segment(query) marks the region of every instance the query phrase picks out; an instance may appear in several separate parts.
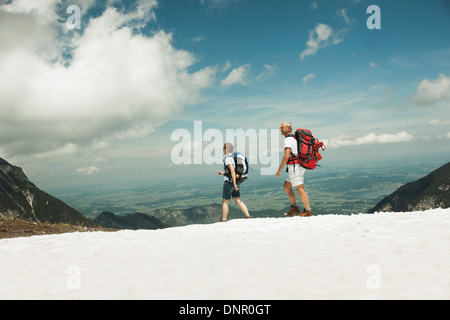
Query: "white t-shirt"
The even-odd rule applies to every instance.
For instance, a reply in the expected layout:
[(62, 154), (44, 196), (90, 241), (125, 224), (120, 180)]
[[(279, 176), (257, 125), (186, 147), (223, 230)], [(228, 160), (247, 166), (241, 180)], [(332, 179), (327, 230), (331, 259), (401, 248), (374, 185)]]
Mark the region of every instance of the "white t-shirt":
[[(291, 183), (294, 187), (304, 183), (304, 179), (303, 176), (305, 171), (306, 170), (297, 163), (293, 164), (288, 164), (288, 176), (286, 180), (287, 181)], [(285, 138), (284, 143), (284, 148), (288, 148), (287, 147), (291, 148), (291, 152), (296, 155), (298, 154), (297, 140), (293, 137), (289, 137)]]
[[(223, 160), (224, 164), (224, 171), (226, 174), (229, 170), (228, 169), (228, 165), (231, 164), (235, 169), (235, 164), (233, 154), (227, 154), (224, 158)], [(230, 182), (232, 181), (231, 176), (229, 179), (228, 177), (224, 175), (224, 181)]]
[(284, 148), (291, 148), (291, 152), (296, 155), (298, 154), (297, 140), (293, 137), (291, 136), (284, 138)]

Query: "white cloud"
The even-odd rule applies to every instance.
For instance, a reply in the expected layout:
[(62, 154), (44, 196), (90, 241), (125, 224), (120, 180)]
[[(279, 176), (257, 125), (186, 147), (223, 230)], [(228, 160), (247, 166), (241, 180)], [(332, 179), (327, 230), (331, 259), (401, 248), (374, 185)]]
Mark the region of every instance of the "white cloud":
[(318, 3), (314, 0), (311, 4), (310, 2), (310, 6), (311, 10), (317, 10), (318, 8)]
[(438, 119), (434, 119), (430, 121), (430, 125), (433, 126), (441, 126), (450, 125), (450, 120), (445, 120), (443, 121)]
[(409, 68), (417, 66), (417, 64), (411, 61), (406, 58), (402, 57), (395, 57), (389, 59), (389, 63), (394, 64), (403, 68)]
[[(89, 146), (108, 139), (132, 139), (146, 136), (182, 110), (184, 105), (198, 101), (202, 89), (211, 86), (216, 69), (210, 66), (192, 73), (187, 71), (195, 64), (195, 58), (191, 53), (172, 47), (172, 34), (160, 31), (148, 36), (139, 31), (143, 25), (154, 18), (153, 10), (157, 1), (138, 1), (132, 12), (125, 12), (109, 7), (99, 16), (90, 20), (79, 33), (62, 31), (65, 27), (65, 21), (56, 24), (48, 22), (56, 15), (54, 6), (58, 0), (42, 2), (33, 11), (22, 1), (17, 0), (7, 5), (0, 5), (0, 95), (2, 99), (0, 106), (0, 143), (4, 152), (8, 155), (44, 154), (59, 150), (72, 150), (77, 146)], [(67, 57), (67, 43), (71, 44), (69, 57)]]
[(247, 75), (249, 71), (250, 65), (246, 64), (232, 70), (225, 79), (222, 80), (222, 84), (223, 86), (228, 87), (235, 84), (240, 84), (245, 85), (247, 82)]
[(440, 122), (440, 120), (438, 119), (434, 119), (430, 121), (430, 125), (435, 126), (439, 126)]
[(374, 62), (369, 62), (369, 66), (372, 68), (376, 68), (374, 69), (378, 68), (378, 65)]
[(272, 77), (277, 73), (278, 69), (277, 63), (272, 66), (273, 65), (264, 65), (265, 70), (261, 72), (256, 78), (256, 80), (267, 79)]
[(193, 43), (197, 43), (202, 41), (206, 38), (202, 35), (201, 35), (194, 37), (192, 40)]
[(100, 171), (97, 167), (93, 166), (91, 166), (89, 167), (76, 169), (75, 171), (77, 174), (86, 175), (92, 175), (96, 173), (99, 173)]
[(307, 83), (310, 80), (315, 78), (317, 76), (314, 73), (310, 73), (307, 75), (302, 79), (303, 83)]
[(336, 148), (344, 146), (357, 146), (364, 145), (379, 144), (394, 143), (412, 141), (415, 137), (405, 131), (403, 131), (395, 134), (379, 134), (371, 133), (363, 137), (358, 138), (354, 139), (348, 139), (345, 135), (341, 135), (337, 137), (332, 138), (329, 140), (324, 140), (327, 147)]
[(16, 0), (9, 3), (5, 4), (1, 6), (1, 10), (7, 12), (17, 14), (28, 14), (32, 15), (37, 18), (44, 23), (49, 23), (58, 19), (58, 16), (55, 11), (55, 7), (58, 1), (59, 0), (48, 0), (34, 1), (20, 0)]
[(333, 29), (329, 25), (318, 23), (314, 29), (309, 31), (309, 37), (306, 43), (306, 49), (300, 54), (300, 58), (303, 60), (306, 56), (315, 55), (319, 49), (327, 47), (332, 44), (336, 45), (342, 42), (343, 38), (341, 34), (333, 32)]
[(313, 73), (311, 73), (309, 74), (302, 79), (303, 83), (306, 83), (310, 80), (314, 78), (315, 78), (315, 74)]
[(225, 72), (229, 70), (232, 66), (229, 60), (228, 60), (222, 68), (222, 72)]
[(346, 24), (346, 25), (350, 25), (352, 21), (349, 18), (347, 14), (347, 12), (345, 8), (343, 8), (337, 11), (337, 15), (342, 17), (344, 20)]
[(435, 136), (439, 139), (450, 139), (450, 132), (446, 132), (448, 133), (440, 134), (439, 134)]
[[(351, 30), (355, 24), (355, 20), (350, 19), (347, 14), (347, 11), (344, 7), (336, 12), (336, 14), (344, 19), (346, 26), (340, 30), (334, 31), (332, 27), (326, 24), (320, 23), (316, 24), (315, 28), (309, 31), (309, 35), (308, 40), (306, 43), (306, 49), (303, 50), (300, 55), (301, 60), (304, 60), (305, 57), (311, 55), (315, 55), (318, 50), (327, 47), (331, 45), (337, 45), (344, 41), (344, 37), (347, 31)], [(317, 3), (314, 1), (311, 5), (311, 9), (317, 9)]]
[(426, 79), (422, 80), (419, 85), (413, 97), (413, 101), (415, 104), (424, 106), (433, 104), (440, 101), (446, 101), (450, 102), (450, 78), (443, 74), (440, 74), (438, 78), (430, 80)]

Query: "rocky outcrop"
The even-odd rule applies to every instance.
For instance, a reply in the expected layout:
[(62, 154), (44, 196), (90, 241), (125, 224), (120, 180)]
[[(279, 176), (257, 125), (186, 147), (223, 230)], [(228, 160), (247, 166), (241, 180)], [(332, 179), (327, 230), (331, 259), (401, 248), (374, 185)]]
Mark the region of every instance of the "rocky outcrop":
[(384, 212), (388, 211), (401, 212), (420, 211), (437, 208), (450, 208), (450, 162), (449, 162), (426, 176), (416, 181), (406, 184), (398, 189), (390, 195), (381, 200), (377, 205), (368, 211), (370, 213), (377, 212)]
[(19, 167), (12, 165), (0, 157), (0, 217), (7, 218), (19, 218), (24, 220), (51, 223), (65, 223), (74, 225), (91, 226), (96, 224), (90, 219), (86, 218), (83, 214), (67, 205), (63, 202), (41, 190), (29, 181), (23, 170)]

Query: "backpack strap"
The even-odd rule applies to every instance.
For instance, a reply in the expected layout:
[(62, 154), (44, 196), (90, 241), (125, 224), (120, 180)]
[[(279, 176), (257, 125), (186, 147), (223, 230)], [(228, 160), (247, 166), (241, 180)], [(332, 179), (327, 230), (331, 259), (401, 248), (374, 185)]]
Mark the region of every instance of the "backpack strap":
[[(293, 153), (291, 149), (291, 154), (288, 160), (287, 165), (298, 164), (300, 163), (298, 157), (298, 156)], [(289, 137), (293, 137), (295, 140), (295, 135), (293, 134), (289, 134), (291, 135), (286, 136), (286, 138)], [(299, 142), (296, 139), (297, 143)]]
[[(235, 158), (236, 154), (233, 155), (231, 154), (227, 155), (223, 158), (224, 171), (224, 175), (229, 178), (231, 179), (231, 173), (228, 167), (228, 166), (225, 165), (225, 159), (228, 157), (232, 158), (235, 164), (236, 158), (235, 160)], [(234, 166), (235, 167), (237, 165), (234, 165)]]
[(297, 164), (300, 163), (299, 160), (298, 155), (295, 155), (291, 150), (291, 154), (288, 160), (287, 164), (289, 165), (293, 164)]

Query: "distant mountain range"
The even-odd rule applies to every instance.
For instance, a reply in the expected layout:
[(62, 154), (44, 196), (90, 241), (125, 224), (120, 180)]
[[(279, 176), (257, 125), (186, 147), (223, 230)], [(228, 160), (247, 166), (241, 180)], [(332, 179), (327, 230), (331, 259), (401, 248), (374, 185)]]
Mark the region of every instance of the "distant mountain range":
[[(184, 209), (159, 209), (154, 211), (150, 214), (136, 213), (125, 215), (116, 215), (111, 212), (103, 212), (94, 219), (95, 224), (103, 227), (121, 229), (130, 229), (134, 230), (141, 229), (156, 229), (194, 224), (207, 224), (220, 221), (222, 214), (222, 206), (219, 204), (210, 204)], [(244, 218), (244, 214), (237, 208), (230, 205), (228, 219)], [(269, 210), (266, 212), (255, 212), (255, 217), (272, 216), (277, 216), (277, 212), (273, 210)], [(282, 216), (281, 212), (278, 216)]]
[(97, 225), (107, 228), (120, 229), (128, 229), (132, 230), (145, 229), (160, 229), (165, 228), (170, 226), (158, 219), (152, 216), (145, 214), (141, 213), (137, 213), (131, 214), (124, 216), (120, 216), (113, 214), (115, 213), (105, 211), (96, 217), (94, 221)]
[(0, 158), (0, 217), (5, 218), (19, 218), (24, 220), (53, 223), (64, 223), (89, 227), (96, 225), (91, 219), (86, 218), (83, 214), (56, 198), (42, 191), (29, 181), (27, 177), (21, 168), (10, 164), (4, 159)]
[(436, 208), (446, 208), (450, 207), (450, 162), (435, 170), (426, 176), (416, 181), (405, 184), (394, 192), (380, 201), (377, 205), (368, 211), (370, 213), (377, 212), (384, 212), (388, 211), (401, 212), (419, 211)]
[[(94, 221), (100, 226), (108, 228), (127, 229), (156, 229), (168, 227), (183, 226), (193, 224), (205, 224), (214, 223), (220, 221), (222, 217), (222, 204), (208, 204), (185, 209), (159, 209), (155, 210), (150, 214), (136, 213), (125, 215), (116, 215), (110, 212), (102, 212)], [(277, 217), (283, 217), (285, 213), (289, 211), (289, 206), (278, 210), (271, 209), (256, 211), (249, 212), (254, 218)], [(228, 218), (229, 220), (234, 219), (244, 218), (242, 211), (234, 204), (230, 204)], [(313, 211), (317, 214), (329, 214), (322, 211)]]

